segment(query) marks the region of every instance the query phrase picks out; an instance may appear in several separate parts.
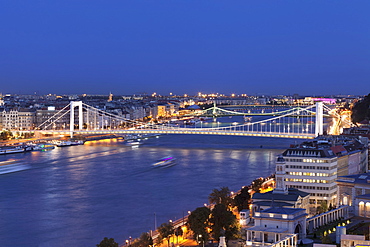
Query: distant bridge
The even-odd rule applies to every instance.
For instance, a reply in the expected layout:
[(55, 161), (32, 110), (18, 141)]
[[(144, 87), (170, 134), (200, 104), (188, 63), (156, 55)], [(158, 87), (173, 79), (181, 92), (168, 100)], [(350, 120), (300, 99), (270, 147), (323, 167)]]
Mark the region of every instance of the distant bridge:
[[(270, 106), (269, 108), (265, 107), (253, 106), (249, 105), (249, 109), (247, 108), (239, 108), (232, 110), (226, 109), (232, 107), (223, 106), (217, 107), (215, 104), (213, 107), (192, 113), (187, 116), (211, 117), (239, 116), (282, 116), (291, 113), (291, 117), (306, 117), (315, 116), (316, 112), (308, 109), (307, 107), (305, 108), (299, 106), (291, 107), (288, 109), (276, 110)], [(323, 117), (329, 117), (330, 115), (324, 113)]]

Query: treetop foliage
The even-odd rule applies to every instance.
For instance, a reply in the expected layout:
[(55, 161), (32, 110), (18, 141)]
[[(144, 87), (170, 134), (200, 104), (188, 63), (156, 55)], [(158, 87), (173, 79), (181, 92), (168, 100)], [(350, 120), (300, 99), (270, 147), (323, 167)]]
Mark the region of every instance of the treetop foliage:
[(353, 124), (354, 123), (359, 123), (365, 120), (370, 120), (370, 94), (368, 94), (363, 100), (356, 102), (352, 109), (352, 116), (351, 116)]
[(210, 204), (222, 204), (226, 206), (227, 207), (231, 206), (233, 200), (231, 196), (231, 192), (228, 187), (222, 187), (219, 189), (213, 189), (212, 193), (210, 194), (208, 199)]
[(117, 244), (113, 238), (109, 238), (109, 240), (106, 236), (100, 243), (100, 244), (95, 245), (98, 247), (117, 247), (119, 246), (118, 243)]
[(245, 186), (247, 187), (243, 187), (240, 191), (234, 198), (234, 206), (237, 207), (237, 208), (239, 212), (244, 209), (248, 209), (250, 204), (251, 196), (249, 192), (250, 187), (248, 186), (249, 187)]
[(205, 241), (208, 238), (207, 227), (209, 227), (209, 222), (208, 222), (211, 211), (209, 208), (205, 207), (199, 207), (192, 212), (191, 213), (188, 218), (188, 224), (190, 229), (192, 230), (194, 239), (196, 239), (197, 236), (202, 235)]
[(167, 238), (168, 246), (170, 241), (169, 237), (174, 234), (174, 228), (172, 223), (170, 222), (168, 223), (162, 223), (158, 229), (157, 229), (159, 233), (161, 241), (166, 238)]

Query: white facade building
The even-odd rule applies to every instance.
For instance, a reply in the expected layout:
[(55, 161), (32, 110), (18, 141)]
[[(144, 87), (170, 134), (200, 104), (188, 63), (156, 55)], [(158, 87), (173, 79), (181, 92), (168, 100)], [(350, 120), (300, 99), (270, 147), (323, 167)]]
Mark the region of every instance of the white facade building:
[[(337, 177), (337, 158), (332, 155), (325, 156), (320, 154), (320, 152), (315, 152), (311, 151), (306, 153), (298, 150), (287, 154), (283, 159), (280, 158), (276, 165), (285, 165), (285, 172), (286, 170), (285, 181), (288, 188), (295, 188), (310, 193), (310, 199), (309, 201), (311, 205), (316, 207), (320, 205), (324, 199), (328, 204), (335, 205), (336, 201), (336, 194), (337, 190), (335, 181)], [(301, 155), (306, 157), (304, 159)]]
[(337, 188), (336, 181), (338, 174), (338, 168), (343, 174), (363, 172), (367, 170), (368, 153), (367, 146), (360, 142), (358, 138), (338, 136), (333, 136), (329, 137), (321, 137), (311, 142), (306, 142), (287, 149), (277, 160), (276, 165), (285, 171), (285, 183), (288, 188), (295, 188), (310, 193), (310, 214), (316, 213), (316, 208), (326, 201), (328, 207), (337, 205)]
[(338, 177), (337, 181), (338, 187), (338, 205), (348, 205), (350, 208), (350, 213), (357, 216), (363, 217), (370, 218), (370, 173), (366, 173), (362, 174), (352, 175)]
[(249, 245), (254, 246), (258, 243), (262, 243), (262, 246), (272, 244), (278, 242), (283, 239), (294, 234), (296, 234), (297, 239), (304, 239), (306, 236), (306, 219), (307, 215), (304, 209), (298, 208), (276, 208), (272, 207), (264, 210), (260, 212), (255, 212), (253, 218), (255, 222), (254, 226), (250, 228), (246, 229), (246, 240), (247, 246)]
[(246, 225), (250, 223), (250, 210), (241, 210), (239, 213), (239, 222), (242, 227), (248, 226)]
[(33, 110), (23, 109), (12, 109), (8, 110), (4, 110), (1, 115), (2, 121), (2, 127), (3, 129), (12, 130), (28, 130), (33, 129), (34, 125), (35, 117), (35, 113)]

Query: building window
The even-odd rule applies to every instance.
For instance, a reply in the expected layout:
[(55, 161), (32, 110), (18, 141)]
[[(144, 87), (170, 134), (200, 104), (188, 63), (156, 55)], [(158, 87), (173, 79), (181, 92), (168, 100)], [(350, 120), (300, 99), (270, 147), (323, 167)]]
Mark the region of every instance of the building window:
[(349, 197), (345, 196), (343, 198), (343, 205), (348, 205), (348, 198)]
[(364, 212), (364, 207), (365, 205), (363, 201), (362, 200), (359, 204), (359, 216), (364, 216), (365, 215)]
[(365, 217), (370, 217), (370, 202), (368, 202), (364, 205), (366, 205), (364, 215), (365, 213)]

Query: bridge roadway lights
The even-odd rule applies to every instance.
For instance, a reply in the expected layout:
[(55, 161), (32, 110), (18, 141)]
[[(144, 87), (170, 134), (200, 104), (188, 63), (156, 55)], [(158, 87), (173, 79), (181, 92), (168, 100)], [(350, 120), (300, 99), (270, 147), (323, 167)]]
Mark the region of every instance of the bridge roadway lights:
[[(207, 131), (203, 128), (201, 131), (185, 129), (181, 130), (114, 130), (116, 131), (109, 130), (89, 131), (79, 130), (75, 130), (74, 133), (81, 134), (106, 134), (111, 133), (130, 134), (191, 134), (212, 135), (235, 136), (247, 136), (262, 137), (283, 138), (306, 139), (311, 139), (315, 138), (315, 134), (308, 134), (304, 135), (300, 134), (295, 135), (290, 134), (276, 133), (270, 132), (272, 133), (244, 132), (231, 132), (219, 131), (221, 132), (215, 131)], [(68, 131), (35, 131), (35, 133), (40, 134), (51, 134), (68, 135), (71, 133)]]

